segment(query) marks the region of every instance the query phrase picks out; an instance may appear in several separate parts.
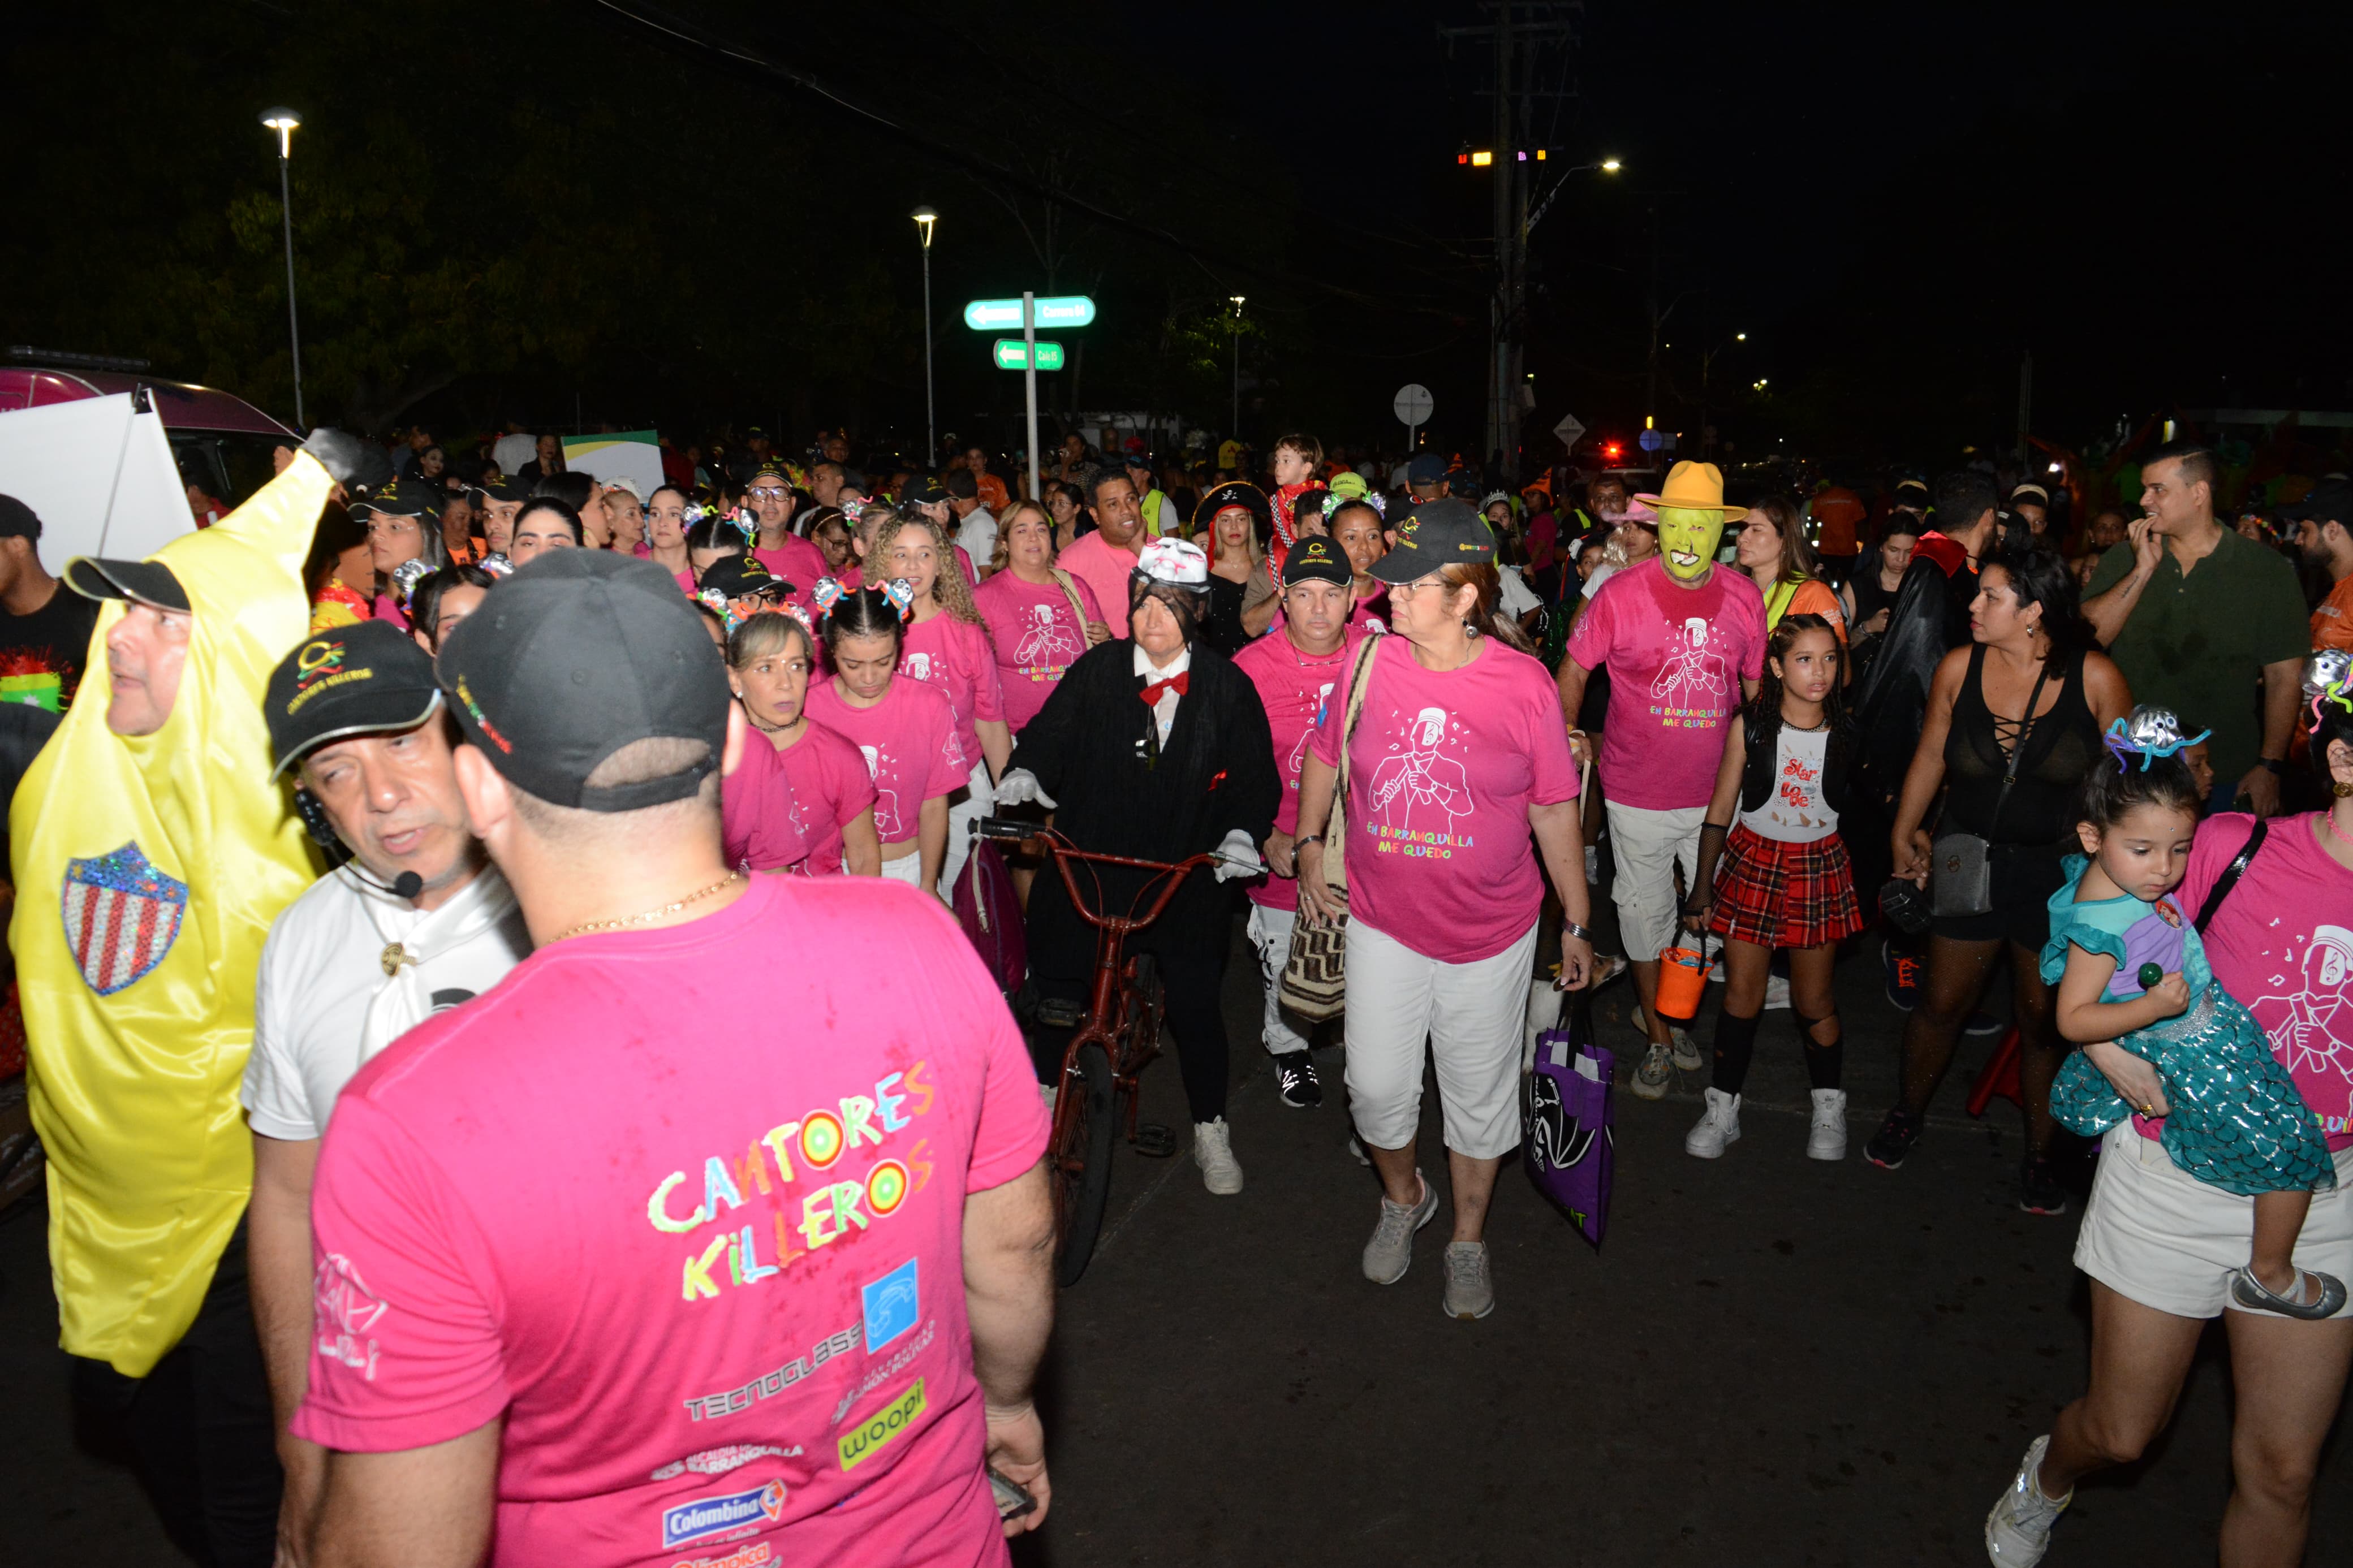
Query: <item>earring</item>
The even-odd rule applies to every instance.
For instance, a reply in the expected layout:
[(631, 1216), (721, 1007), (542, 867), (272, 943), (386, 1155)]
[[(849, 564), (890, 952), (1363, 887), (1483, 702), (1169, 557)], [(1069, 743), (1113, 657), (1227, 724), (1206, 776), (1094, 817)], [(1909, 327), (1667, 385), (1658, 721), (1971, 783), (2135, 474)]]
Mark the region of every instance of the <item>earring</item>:
[(1480, 627), (1472, 622), (1466, 621), (1463, 623), (1465, 634), (1467, 637), (1475, 639), (1482, 635)]
[(2353, 783), (2339, 780), (2331, 782), (2332, 794), (2338, 798), (2353, 797)]

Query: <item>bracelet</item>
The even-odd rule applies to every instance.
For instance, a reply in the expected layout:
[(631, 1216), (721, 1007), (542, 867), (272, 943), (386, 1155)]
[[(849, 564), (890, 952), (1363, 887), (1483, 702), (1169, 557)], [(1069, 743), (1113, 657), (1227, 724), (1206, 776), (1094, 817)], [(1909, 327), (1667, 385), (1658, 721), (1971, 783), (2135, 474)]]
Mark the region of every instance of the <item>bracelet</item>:
[(1324, 842), (1324, 836), (1320, 831), (1314, 834), (1295, 836), (1293, 846), (1294, 849), (1311, 844), (1321, 844)]
[(1562, 930), (1564, 937), (1583, 941), (1590, 944), (1593, 940), (1593, 933), (1588, 928), (1570, 920), (1564, 916)]

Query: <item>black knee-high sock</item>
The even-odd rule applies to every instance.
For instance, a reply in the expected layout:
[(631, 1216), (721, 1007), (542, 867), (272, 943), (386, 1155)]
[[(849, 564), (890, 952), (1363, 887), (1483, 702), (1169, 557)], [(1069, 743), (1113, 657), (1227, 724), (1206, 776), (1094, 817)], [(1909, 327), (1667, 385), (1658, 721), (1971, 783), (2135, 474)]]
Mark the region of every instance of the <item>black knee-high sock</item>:
[[(1843, 1050), (1842, 1035), (1835, 1011), (1820, 1019), (1809, 1019), (1792, 1008), (1792, 1016), (1803, 1048), (1811, 1089), (1836, 1089), (1841, 1088)], [(1833, 1037), (1826, 1044), (1818, 1038), (1818, 1032), (1826, 1030)]]
[(1712, 1086), (1725, 1094), (1739, 1095), (1751, 1062), (1759, 1020), (1757, 1016), (1743, 1017), (1720, 1010), (1713, 1044)]

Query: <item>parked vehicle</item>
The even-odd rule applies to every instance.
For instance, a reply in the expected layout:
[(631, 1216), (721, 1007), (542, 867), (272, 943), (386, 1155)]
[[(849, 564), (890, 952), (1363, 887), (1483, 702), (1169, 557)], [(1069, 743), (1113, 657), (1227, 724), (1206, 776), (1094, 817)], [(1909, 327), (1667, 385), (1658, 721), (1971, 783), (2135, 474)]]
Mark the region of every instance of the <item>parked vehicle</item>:
[(301, 437), (260, 410), (227, 391), (149, 376), (144, 361), (41, 351), (19, 346), (11, 350), (9, 363), (0, 365), (0, 413), (148, 389), (184, 479), (234, 509), (275, 475), (272, 450)]

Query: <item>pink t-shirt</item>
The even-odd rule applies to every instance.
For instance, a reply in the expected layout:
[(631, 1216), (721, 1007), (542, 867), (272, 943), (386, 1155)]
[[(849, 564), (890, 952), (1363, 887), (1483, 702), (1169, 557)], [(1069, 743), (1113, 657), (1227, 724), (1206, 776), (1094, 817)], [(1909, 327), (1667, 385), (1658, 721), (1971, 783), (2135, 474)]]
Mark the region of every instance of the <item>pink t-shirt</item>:
[[(1244, 646), (1231, 662), (1250, 679), (1267, 713), (1276, 766), (1283, 786), (1273, 826), (1286, 835), (1296, 831), (1301, 776), (1311, 733), (1321, 719), (1327, 701), (1368, 632), (1353, 623), (1345, 628), (1342, 648), (1318, 658), (1301, 652), (1283, 631), (1277, 629)], [(1263, 880), (1253, 881), (1247, 892), (1251, 901), (1275, 910), (1297, 909), (1297, 880), (1269, 873)]]
[(387, 593), (379, 593), (375, 597), (373, 607), (373, 618), (390, 622), (404, 632), (412, 628), (408, 617), (393, 596)]
[(1129, 578), (1139, 563), (1139, 552), (1115, 548), (1098, 531), (1082, 536), (1058, 556), (1056, 563), (1089, 586), (1113, 636), (1122, 638), (1129, 637)]
[(875, 784), (858, 746), (827, 726), (811, 721), (796, 744), (776, 753), (789, 781), (798, 824), (808, 839), (808, 852), (799, 868), (812, 876), (839, 874), (844, 868), (844, 827), (877, 804)]
[(1007, 716), (1001, 683), (990, 639), (983, 626), (956, 620), (944, 612), (922, 622), (911, 622), (905, 626), (898, 674), (934, 688), (948, 699), (955, 716), (959, 749), (966, 761), (966, 768), (984, 758), (976, 726), (976, 721), (1004, 721)]
[(762, 871), (792, 868), (807, 858), (811, 849), (781, 756), (765, 736), (754, 729), (746, 734), (736, 769), (723, 779), (723, 847), (729, 864)]
[[(1016, 732), (1036, 716), (1069, 667), (1087, 650), (1084, 626), (1058, 582), (1033, 585), (1008, 570), (996, 574), (975, 591), (975, 603), (987, 623), (993, 638), (1006, 719)], [(1100, 605), (1088, 583), (1074, 576), (1071, 582), (1088, 620), (1103, 620)]]
[[(1458, 964), (1492, 957), (1522, 937), (1536, 919), (1544, 893), (1527, 823), (1530, 807), (1573, 800), (1579, 785), (1553, 680), (1539, 661), (1488, 638), (1473, 662), (1443, 674), (1423, 669), (1402, 637), (1380, 640), (1349, 752), (1345, 866), (1352, 915), (1428, 958)], [(1348, 689), (1345, 667), (1310, 739), (1315, 755), (1336, 767)]]
[(856, 708), (839, 696), (833, 678), (811, 681), (806, 704), (807, 716), (849, 741), (862, 755), (876, 793), (874, 807), (877, 830), (881, 844), (902, 843), (919, 837), (921, 805), (931, 799), (944, 796), (969, 784), (970, 764), (961, 752), (950, 705), (937, 689), (911, 679), (892, 679), (881, 701), (869, 708)]
[(805, 603), (818, 578), (828, 574), (822, 552), (811, 541), (788, 533), (778, 547), (758, 546), (752, 551), (753, 555), (773, 574), (794, 584), (793, 600)]
[(695, 596), (698, 591), (691, 571), (680, 571), (673, 575), (682, 592), (691, 598)]
[[(1012, 1181), (1039, 1161), (1049, 1130), (1019, 1033), (952, 918), (935, 899), (886, 879), (757, 878), (732, 906), (681, 927), (588, 935), (543, 946), (483, 997), (422, 1024), (369, 1063), (344, 1090), (320, 1157), (312, 1203), (318, 1318), (299, 1434), (344, 1452), (404, 1451), (445, 1442), (502, 1417), (492, 1563), (667, 1567), (681, 1563), (997, 1565), (1008, 1561), (982, 1463), (983, 1395), (972, 1374), (960, 1246), (965, 1194)], [(827, 962), (775, 963), (756, 957), (802, 951), (822, 932)], [(759, 1002), (746, 1005), (747, 960), (755, 963)]]
[(1761, 677), (1766, 639), (1763, 596), (1746, 574), (1718, 565), (1696, 589), (1674, 584), (1656, 556), (1613, 574), (1589, 602), (1569, 639), (1567, 654), (1588, 671), (1607, 662), (1611, 697), (1598, 763), (1611, 802), (1644, 809), (1667, 810), (1704, 806), (1711, 800), (1724, 751), (1724, 727), (1743, 702), (1742, 681)]
[[(2274, 818), (2264, 843), (2201, 937), (2216, 982), (2264, 1027), (2274, 1055), (2316, 1116), (2332, 1152), (2353, 1146), (2353, 873), (2329, 856), (2315, 838), (2316, 813)], [(2217, 878), (2244, 846), (2254, 821), (2246, 814), (2226, 813), (2208, 818), (2198, 828), (2187, 874), (2173, 900), (2187, 911), (2200, 910)], [(2161, 1124), (2134, 1117), (2142, 1132), (2155, 1138)]]

